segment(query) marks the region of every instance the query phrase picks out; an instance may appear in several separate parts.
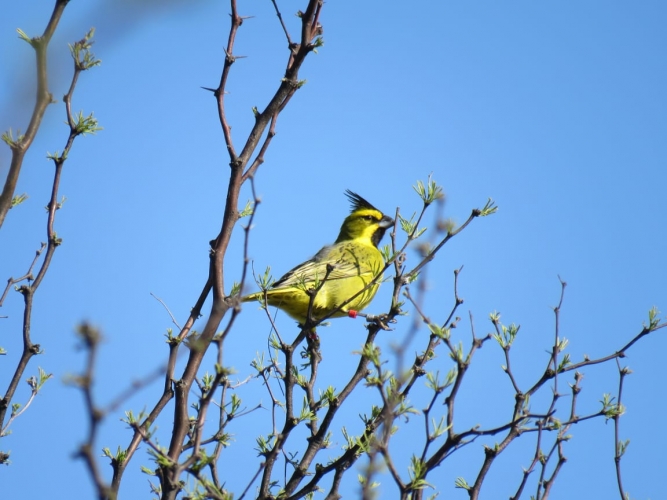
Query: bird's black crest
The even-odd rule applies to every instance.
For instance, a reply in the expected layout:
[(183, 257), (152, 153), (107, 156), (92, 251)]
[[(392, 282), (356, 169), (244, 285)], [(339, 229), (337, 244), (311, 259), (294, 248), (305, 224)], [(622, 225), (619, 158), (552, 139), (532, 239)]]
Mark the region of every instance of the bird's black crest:
[(352, 209), (351, 212), (361, 209), (370, 209), (380, 211), (366, 200), (362, 197), (348, 189), (345, 192), (345, 194), (350, 201)]

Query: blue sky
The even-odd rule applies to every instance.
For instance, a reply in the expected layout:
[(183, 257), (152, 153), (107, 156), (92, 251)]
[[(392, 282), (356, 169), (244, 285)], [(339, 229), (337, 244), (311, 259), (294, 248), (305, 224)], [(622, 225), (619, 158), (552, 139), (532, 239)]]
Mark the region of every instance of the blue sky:
[[(553, 308), (560, 296), (559, 275), (568, 283), (560, 329), (574, 360), (611, 354), (639, 331), (652, 305), (665, 310), (667, 276), (664, 191), (667, 179), (666, 6), (660, 2), (412, 2), (409, 6), (396, 2), (328, 2), (323, 12), (325, 46), (307, 60), (299, 76), (307, 81), (278, 120), (278, 133), (255, 180), (262, 201), (252, 233), (250, 254), (258, 271), (270, 265), (277, 277), (333, 240), (349, 206), (342, 192), (352, 188), (388, 214), (398, 207), (407, 216), (421, 207), (411, 185), (432, 175), (447, 193), (446, 215), (460, 223), (492, 197), (500, 208), (496, 215), (476, 221), (448, 245), (428, 270), (428, 316), (443, 321), (452, 303), (452, 270), (464, 266), (458, 289), (464, 301), (458, 339), (469, 342), (471, 312), (478, 336), (491, 331), (488, 314), (499, 310), (505, 323), (522, 324), (512, 360), (524, 389), (540, 375), (553, 334)], [(62, 150), (66, 135), (62, 103), (71, 70), (66, 43), (80, 39), (91, 26), (97, 27), (94, 50), (103, 65), (81, 77), (73, 108), (95, 113), (104, 131), (77, 140), (66, 166), (60, 192), (68, 198), (55, 224), (64, 241), (36, 298), (32, 334), (45, 353), (32, 361), (30, 375), (40, 366), (55, 376), (0, 446), (12, 451), (12, 466), (3, 470), (7, 497), (43, 498), (55, 490), (86, 499), (93, 493), (82, 463), (70, 457), (86, 434), (82, 397), (62, 380), (84, 366), (72, 329), (83, 319), (100, 326), (106, 338), (99, 362), (96, 395), (104, 403), (167, 359), (164, 335), (171, 319), (150, 292), (164, 300), (183, 323), (206, 278), (208, 242), (219, 231), (229, 163), (213, 98), (201, 88), (217, 86), (229, 27), (226, 2), (109, 2), (70, 3), (50, 47), (51, 90), (59, 103), (48, 109), (41, 132), (28, 154), (17, 193), (28, 192), (28, 201), (10, 213), (1, 231), (0, 280), (23, 274), (43, 236), (52, 170), (45, 151)], [(667, 438), (650, 424), (667, 409), (656, 389), (663, 381), (664, 334), (658, 332), (631, 349), (622, 363), (634, 370), (626, 385), (621, 435), (632, 442), (623, 462), (625, 487), (634, 498), (657, 498), (661, 491), (662, 450)], [(235, 140), (240, 145), (253, 121), (252, 106), (263, 107), (281, 79), (287, 47), (269, 1), (241, 3), (241, 14), (250, 16), (239, 32), (235, 53), (247, 56), (232, 67), (227, 102)], [(33, 97), (33, 54), (15, 35), (17, 26), (32, 36), (41, 33), (50, 13), (50, 2), (14, 3), (0, 19), (3, 71), (0, 77), (0, 129), (25, 129)], [(597, 419), (572, 427), (566, 463), (551, 498), (614, 498), (613, 426)], [(477, 355), (461, 396), (459, 429), (498, 424), (510, 414), (512, 397), (500, 349), (490, 341)], [(362, 322), (340, 319), (321, 332), (323, 354), (321, 385), (342, 387), (341, 371), (352, 369), (365, 332)], [(265, 351), (269, 326), (262, 311), (247, 304), (225, 350), (226, 360), (242, 379), (253, 373), (249, 365), (256, 352)], [(261, 409), (236, 424), (237, 441), (222, 458), (238, 496), (255, 471), (254, 441), (270, 414)], [(530, 460), (533, 441), (523, 439), (496, 463), (482, 498), (509, 498)], [(458, 475), (472, 482), (483, 458), (482, 441), (467, 447), (428, 477), (443, 497), (467, 499), (465, 491), (452, 489)], [(5, 387), (20, 349), (21, 296), (12, 293), (0, 312), (0, 344), (10, 352), (0, 360), (0, 387)], [(585, 368), (579, 415), (597, 411), (602, 394), (616, 392), (615, 366)], [(141, 451), (127, 472), (121, 498), (148, 498), (148, 487), (139, 465), (152, 465)], [(113, 449), (130, 441), (120, 410), (106, 419), (97, 445)], [(420, 435), (421, 417), (415, 417), (396, 437), (395, 455), (406, 456)], [(373, 390), (363, 389), (346, 414), (348, 430), (358, 431)], [(239, 276), (243, 233), (237, 231), (226, 259), (226, 276)], [(122, 409), (150, 408), (161, 390), (155, 383), (128, 400)], [(270, 401), (259, 381), (252, 381), (238, 390), (248, 407)], [(407, 317), (382, 339), (384, 349), (403, 338), (411, 322)], [(384, 285), (368, 312), (382, 312), (388, 303), (389, 287)], [(294, 31), (299, 1), (280, 4)], [(168, 410), (157, 425), (164, 443), (173, 417)], [(297, 334), (291, 319), (279, 314), (281, 332)], [(0, 148), (0, 176), (5, 176), (11, 156)], [(431, 368), (445, 372), (451, 367), (444, 352)], [(417, 393), (413, 404), (422, 409), (424, 393)], [(384, 491), (392, 492), (389, 477), (382, 478)], [(569, 398), (564, 396), (558, 408), (565, 412)], [(353, 481), (344, 491), (355, 497)]]

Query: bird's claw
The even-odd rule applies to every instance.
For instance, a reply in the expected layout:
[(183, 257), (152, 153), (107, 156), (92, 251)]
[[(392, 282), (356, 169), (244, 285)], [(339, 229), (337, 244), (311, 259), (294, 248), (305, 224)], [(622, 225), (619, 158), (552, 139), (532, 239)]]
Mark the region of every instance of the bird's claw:
[(320, 346), (320, 339), (314, 328), (308, 331), (306, 335), (306, 339), (308, 344), (310, 348), (317, 350)]
[(373, 324), (377, 326), (381, 329), (385, 331), (392, 331), (393, 329), (388, 326), (388, 323), (397, 323), (396, 319), (392, 318), (386, 314), (382, 314), (378, 315), (367, 315), (366, 318), (367, 322)]

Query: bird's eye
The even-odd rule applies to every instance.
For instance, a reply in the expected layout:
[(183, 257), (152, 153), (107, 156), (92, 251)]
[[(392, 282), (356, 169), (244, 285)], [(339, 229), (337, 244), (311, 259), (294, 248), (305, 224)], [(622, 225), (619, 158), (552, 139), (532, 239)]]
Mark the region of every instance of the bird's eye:
[(374, 217), (370, 215), (366, 215), (365, 217), (364, 215), (364, 219), (368, 221), (374, 221), (375, 219)]

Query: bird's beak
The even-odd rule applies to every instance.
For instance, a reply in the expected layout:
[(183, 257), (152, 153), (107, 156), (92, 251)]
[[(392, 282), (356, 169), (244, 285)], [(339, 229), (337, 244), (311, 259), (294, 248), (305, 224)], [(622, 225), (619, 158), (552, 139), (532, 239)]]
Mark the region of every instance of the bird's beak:
[(394, 224), (394, 220), (390, 217), (386, 215), (384, 215), (380, 221), (379, 223), (379, 227), (385, 229), (390, 227)]

